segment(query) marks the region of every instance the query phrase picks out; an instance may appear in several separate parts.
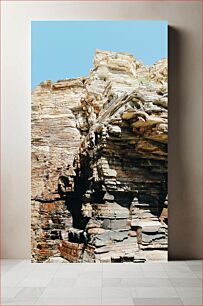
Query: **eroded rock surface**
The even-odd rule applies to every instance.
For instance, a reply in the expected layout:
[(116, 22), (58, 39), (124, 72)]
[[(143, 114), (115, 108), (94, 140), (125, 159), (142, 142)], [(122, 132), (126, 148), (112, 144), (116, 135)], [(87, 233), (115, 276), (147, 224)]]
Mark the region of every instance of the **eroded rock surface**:
[(122, 262), (129, 261), (136, 262), (148, 260), (164, 259), (167, 248), (167, 154), (168, 114), (167, 61), (163, 59), (151, 66), (145, 66), (129, 54), (96, 50), (93, 67), (88, 77), (61, 80), (55, 83), (45, 81), (35, 88), (32, 94), (32, 260), (39, 262), (53, 262), (58, 260), (64, 262)]

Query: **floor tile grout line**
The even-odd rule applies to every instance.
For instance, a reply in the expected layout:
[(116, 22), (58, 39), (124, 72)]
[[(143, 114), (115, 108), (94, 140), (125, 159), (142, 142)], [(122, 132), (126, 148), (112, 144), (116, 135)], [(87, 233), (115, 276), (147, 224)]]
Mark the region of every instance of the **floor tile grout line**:
[[(29, 275), (30, 271), (28, 271), (25, 276), (21, 279), (19, 280), (21, 281), (17, 282), (19, 283), (14, 286), (11, 287), (15, 288), (18, 287), (18, 284), (21, 282)], [(20, 287), (21, 286), (19, 286), (19, 287)], [(22, 288), (23, 288), (23, 287), (22, 286)]]
[[(170, 282), (172, 288), (174, 288), (176, 293), (177, 293), (177, 297), (181, 302), (183, 306), (184, 304), (183, 299), (181, 295), (177, 292), (175, 285), (172, 284), (171, 278), (169, 275), (170, 270), (169, 272), (166, 268), (165, 272), (169, 281), (169, 284)], [(102, 291), (104, 283), (104, 266), (102, 263), (101, 270), (101, 278), (102, 276), (101, 283), (101, 300), (100, 298), (101, 304), (103, 304), (102, 293)], [(55, 270), (52, 274), (50, 279), (47, 285), (43, 287), (40, 287), (45, 289), (52, 280), (54, 279), (57, 272), (61, 267), (58, 265), (57, 265)], [(202, 281), (199, 278), (191, 268), (189, 273), (194, 276), (194, 278), (190, 278), (192, 282), (194, 279)], [(36, 302), (34, 304), (35, 306), (36, 304), (42, 295), (44, 293), (41, 293), (39, 297), (36, 298)], [(16, 285), (14, 286), (12, 286), (12, 288), (16, 288), (18, 286)], [(132, 295), (132, 286), (130, 289), (131, 295)], [(148, 278), (143, 275), (143, 279)], [(198, 285), (197, 287), (193, 287), (195, 288), (199, 288)], [(195, 298), (199, 298), (198, 296), (194, 297)], [(182, 279), (178, 277), (177, 279), (181, 280), (179, 279)], [(133, 301), (134, 304), (134, 299), (132, 296)], [(27, 272), (30, 273), (31, 273), (31, 271)], [(8, 299), (11, 300), (12, 300), (12, 298)], [(24, 288), (26, 287), (22, 287), (20, 288)], [(19, 263), (16, 265), (17, 266)], [(119, 270), (119, 265), (118, 268)], [(26, 275), (25, 278), (27, 275), (26, 273)], [(31, 286), (30, 288), (32, 288)], [(87, 271), (88, 273), (88, 270)], [(183, 272), (184, 274), (184, 271)], [(21, 283), (21, 280), (20, 281)], [(15, 296), (16, 298), (16, 295)]]
[(54, 277), (56, 274), (59, 268), (57, 264), (58, 269), (56, 269), (56, 270), (49, 282), (45, 287), (42, 288), (44, 288), (43, 293), (41, 293), (40, 297), (39, 296), (34, 304), (35, 306), (38, 301), (42, 296), (44, 292), (48, 285)]
[(104, 276), (103, 271), (103, 265), (104, 265), (102, 262), (102, 269), (101, 267), (102, 272), (101, 277), (101, 305), (103, 305), (102, 293), (103, 291), (103, 274)]
[[(181, 300), (182, 304), (183, 305), (187, 305), (185, 304), (184, 304), (183, 300), (177, 289), (177, 286), (174, 286), (171, 281), (170, 277), (169, 276), (169, 281), (170, 281), (174, 289), (177, 294), (178, 298)], [(192, 272), (192, 271), (191, 270), (191, 272)], [(191, 279), (192, 281), (192, 278)], [(184, 287), (183, 286), (183, 288), (184, 288)], [(188, 306), (189, 306), (189, 305), (188, 304)], [(194, 306), (195, 306), (195, 305), (194, 304)], [(198, 306), (198, 305), (197, 304), (197, 306)]]
[[(188, 273), (194, 276), (194, 278), (199, 278), (195, 275), (194, 270), (193, 272), (190, 268), (190, 271), (185, 271), (187, 272), (183, 271), (178, 271), (178, 273), (184, 273), (182, 274), (187, 273)], [(166, 269), (165, 271), (169, 279), (170, 278), (170, 274), (169, 276), (168, 272), (174, 272), (174, 273), (177, 271), (169, 271)]]

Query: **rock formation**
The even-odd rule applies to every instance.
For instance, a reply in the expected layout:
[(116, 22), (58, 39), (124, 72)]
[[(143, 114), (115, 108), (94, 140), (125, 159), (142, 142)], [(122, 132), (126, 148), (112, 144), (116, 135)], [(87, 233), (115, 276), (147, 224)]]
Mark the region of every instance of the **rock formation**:
[(165, 259), (167, 251), (167, 150), (168, 116), (167, 60), (163, 59), (151, 66), (145, 66), (128, 53), (122, 53), (96, 50), (93, 67), (88, 77), (81, 77), (74, 79), (66, 79), (55, 82), (45, 81), (35, 88), (32, 93), (32, 262), (123, 262), (127, 261), (134, 262)]

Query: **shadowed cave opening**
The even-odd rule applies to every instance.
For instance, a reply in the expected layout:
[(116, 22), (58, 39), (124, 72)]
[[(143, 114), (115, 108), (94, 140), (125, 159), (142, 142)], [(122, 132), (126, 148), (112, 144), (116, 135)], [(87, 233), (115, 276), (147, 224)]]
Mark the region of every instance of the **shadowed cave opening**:
[[(65, 198), (65, 203), (67, 210), (72, 214), (73, 221), (72, 227), (77, 229), (84, 230), (89, 220), (89, 218), (82, 216), (82, 205), (84, 202), (84, 195), (89, 185), (89, 179), (90, 173), (89, 162), (88, 157), (80, 161), (80, 165), (77, 164), (77, 159), (75, 159), (74, 164), (74, 174), (68, 177), (64, 176), (60, 176), (59, 181), (58, 187), (58, 191), (61, 197)], [(60, 187), (64, 185), (64, 188)], [(86, 169), (84, 170), (81, 169)]]
[[(138, 183), (134, 184), (134, 191), (125, 191), (109, 190), (103, 191), (102, 187), (105, 182), (96, 182), (92, 180), (93, 172), (91, 166), (91, 157), (87, 154), (83, 155), (79, 154), (74, 165), (75, 175), (71, 177), (65, 177), (61, 176), (60, 178), (67, 189), (69, 187), (65, 194), (65, 203), (68, 210), (71, 214), (73, 219), (73, 223), (72, 225), (73, 229), (81, 230), (75, 234), (72, 230), (68, 234), (69, 242), (82, 243), (88, 244), (89, 239), (89, 235), (85, 232), (86, 226), (91, 218), (83, 215), (82, 212), (82, 207), (84, 203), (88, 203), (93, 204), (97, 203), (104, 204), (104, 195), (106, 191), (114, 197), (114, 201), (119, 205), (129, 210), (129, 219), (132, 217), (131, 212), (133, 200), (136, 196), (140, 207), (147, 205), (149, 210), (154, 216), (159, 217), (164, 207), (168, 207), (164, 203), (167, 193), (167, 175), (163, 174), (163, 179), (158, 183), (148, 182), (144, 184), (142, 183)], [(132, 225), (131, 229), (137, 232), (138, 243), (142, 241), (142, 235), (141, 231), (142, 227)], [(140, 159), (134, 159), (130, 161), (130, 163), (141, 169), (147, 167), (143, 166), (143, 162), (140, 164)], [(121, 170), (126, 172), (126, 165), (129, 161), (126, 162), (126, 160), (120, 156), (120, 160), (122, 160)], [(118, 160), (109, 158), (109, 163), (110, 167), (114, 167)], [(61, 190), (61, 186), (59, 184), (59, 193), (64, 196), (64, 192)], [(151, 175), (151, 170), (147, 169), (148, 176)], [(91, 190), (91, 196), (86, 192)], [(143, 181), (145, 181), (145, 177), (143, 175)], [(167, 220), (164, 221), (167, 225)], [(136, 171), (134, 175), (136, 178)], [(148, 192), (145, 191), (147, 187)], [(163, 162), (158, 161), (162, 164)]]

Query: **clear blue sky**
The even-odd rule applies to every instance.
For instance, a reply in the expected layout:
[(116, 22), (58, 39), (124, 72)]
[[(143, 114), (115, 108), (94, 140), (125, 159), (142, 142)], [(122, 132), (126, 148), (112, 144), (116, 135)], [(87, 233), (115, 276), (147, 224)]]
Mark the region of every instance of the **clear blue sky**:
[(60, 79), (84, 76), (88, 75), (89, 71), (92, 67), (93, 57), (96, 49), (130, 53), (146, 64), (152, 64), (156, 61), (167, 56), (167, 21), (32, 21), (32, 48), (32, 89), (42, 81), (49, 79), (55, 81)]

